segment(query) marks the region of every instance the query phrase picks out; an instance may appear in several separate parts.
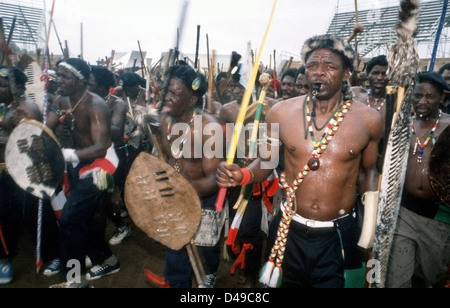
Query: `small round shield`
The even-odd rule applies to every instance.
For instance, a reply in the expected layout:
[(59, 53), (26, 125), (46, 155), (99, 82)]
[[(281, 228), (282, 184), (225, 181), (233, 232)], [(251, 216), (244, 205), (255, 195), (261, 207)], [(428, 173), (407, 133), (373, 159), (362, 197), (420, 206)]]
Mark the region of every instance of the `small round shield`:
[(54, 193), (63, 176), (65, 165), (64, 158), (58, 140), (51, 130), (38, 121), (26, 119), (23, 119), (13, 130), (6, 145), (5, 154), (5, 161), (8, 172), (19, 187), (39, 198), (50, 198)]
[(444, 203), (448, 206), (450, 206), (450, 136), (450, 126), (449, 124), (440, 135), (433, 147), (429, 163), (429, 177), (430, 183), (432, 187), (435, 192)]
[(146, 152), (141, 152), (134, 161), (128, 173), (124, 189), (124, 199), (129, 214), (135, 224), (151, 238), (174, 250), (178, 250), (189, 243), (198, 229), (201, 218), (201, 204), (197, 193), (191, 184), (171, 166), (160, 159)]

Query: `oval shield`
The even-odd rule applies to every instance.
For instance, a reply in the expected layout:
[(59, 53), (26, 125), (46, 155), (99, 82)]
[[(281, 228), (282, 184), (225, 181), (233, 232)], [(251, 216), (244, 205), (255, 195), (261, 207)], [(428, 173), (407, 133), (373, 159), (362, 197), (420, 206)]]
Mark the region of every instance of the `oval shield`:
[(59, 142), (51, 130), (40, 122), (35, 120), (23, 119), (13, 130), (6, 145), (5, 154), (5, 161), (8, 172), (19, 187), (39, 198), (50, 198), (54, 193), (63, 176), (65, 167), (64, 159)]
[(197, 193), (191, 184), (171, 166), (160, 159), (146, 152), (141, 152), (134, 161), (127, 176), (124, 189), (124, 199), (129, 214), (135, 224), (151, 238), (174, 250), (178, 250), (189, 243), (197, 230), (201, 219), (201, 203)]

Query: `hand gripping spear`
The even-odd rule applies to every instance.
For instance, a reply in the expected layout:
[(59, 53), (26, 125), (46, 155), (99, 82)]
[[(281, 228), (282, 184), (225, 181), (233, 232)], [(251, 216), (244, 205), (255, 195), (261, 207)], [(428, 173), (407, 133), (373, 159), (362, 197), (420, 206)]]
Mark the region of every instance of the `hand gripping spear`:
[[(234, 160), (236, 149), (237, 149), (238, 139), (241, 133), (243, 124), (255, 82), (263, 49), (264, 47), (273, 18), (277, 2), (277, 0), (274, 0), (272, 11), (266, 30), (263, 40), (260, 47), (258, 51), (257, 58), (253, 67), (252, 73), (247, 87), (244, 94), (239, 112), (236, 121), (233, 133), (233, 137), (228, 151), (227, 160), (227, 164), (232, 164)], [(215, 206), (217, 211), (221, 211), (223, 208), (224, 201), (226, 193), (226, 188), (221, 188), (219, 191)]]
[[(234, 245), (238, 230), (246, 209), (248, 203), (251, 197), (253, 191), (252, 184), (248, 184), (241, 187), (240, 195), (237, 201), (233, 207), (237, 211), (230, 228), (228, 236), (225, 244), (232, 246), (233, 253), (236, 252)], [(251, 136), (249, 142), (249, 158), (256, 158), (256, 151), (257, 138), (259, 126), (260, 121), (263, 110), (265, 100), (266, 92), (268, 88), (271, 84), (271, 77), (268, 73), (263, 73), (259, 79), (262, 89), (260, 94), (255, 113)]]

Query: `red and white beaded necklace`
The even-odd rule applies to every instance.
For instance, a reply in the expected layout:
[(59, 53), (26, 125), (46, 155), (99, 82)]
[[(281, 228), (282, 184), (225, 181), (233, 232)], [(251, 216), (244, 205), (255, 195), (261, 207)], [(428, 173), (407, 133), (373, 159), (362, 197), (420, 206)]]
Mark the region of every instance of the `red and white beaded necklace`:
[(439, 110), (439, 113), (433, 126), (424, 143), (421, 143), (420, 139), (416, 134), (414, 126), (414, 124), (416, 120), (416, 113), (414, 116), (413, 122), (411, 125), (411, 131), (416, 141), (414, 146), (413, 155), (415, 155), (417, 151), (417, 147), (419, 147), (419, 149), (417, 159), (417, 163), (422, 163), (424, 149), (430, 141), (433, 134), (436, 130), (438, 126), (441, 117), (442, 111), (443, 110)]

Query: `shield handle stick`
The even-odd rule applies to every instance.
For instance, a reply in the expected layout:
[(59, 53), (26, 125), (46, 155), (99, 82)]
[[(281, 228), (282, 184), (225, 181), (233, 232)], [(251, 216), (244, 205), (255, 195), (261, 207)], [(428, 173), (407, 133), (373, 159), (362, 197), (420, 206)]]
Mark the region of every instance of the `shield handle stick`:
[[(196, 246), (192, 239), (186, 246), (188, 254), (198, 285), (202, 285), (206, 277), (205, 271), (200, 257)], [(158, 154), (159, 158), (164, 161), (164, 157), (161, 146), (157, 139), (153, 133), (151, 133), (152, 138), (155, 144)], [(152, 131), (150, 125), (147, 123), (150, 132)]]

